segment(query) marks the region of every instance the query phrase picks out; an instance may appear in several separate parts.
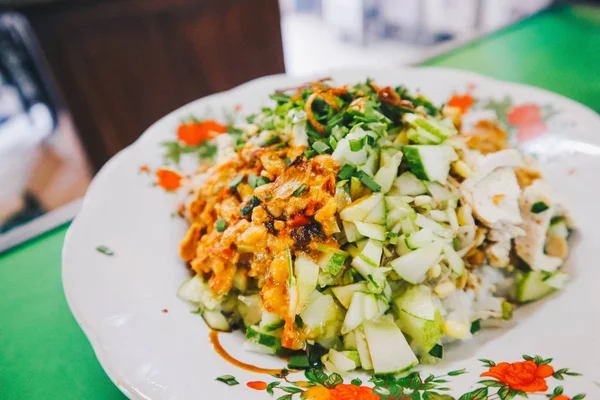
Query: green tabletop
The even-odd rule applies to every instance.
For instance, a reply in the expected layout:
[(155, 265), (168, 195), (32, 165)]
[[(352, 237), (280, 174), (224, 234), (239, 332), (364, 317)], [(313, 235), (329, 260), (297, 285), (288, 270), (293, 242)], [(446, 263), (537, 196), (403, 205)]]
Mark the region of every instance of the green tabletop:
[[(0, 400), (20, 399), (120, 399), (125, 398), (105, 375), (95, 357), (92, 348), (72, 317), (65, 301), (61, 281), (61, 249), (67, 225), (45, 234), (0, 256)], [(600, 112), (600, 77), (597, 69), (600, 64), (600, 8), (566, 7), (548, 11), (456, 50), (427, 61), (424, 65), (445, 66), (475, 71), (497, 78), (539, 86), (572, 98)]]

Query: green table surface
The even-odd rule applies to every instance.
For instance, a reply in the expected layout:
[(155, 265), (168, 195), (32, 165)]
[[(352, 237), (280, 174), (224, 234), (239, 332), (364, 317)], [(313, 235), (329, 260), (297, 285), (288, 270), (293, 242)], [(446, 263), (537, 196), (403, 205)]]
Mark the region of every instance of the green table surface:
[[(61, 280), (61, 250), (67, 226), (63, 226), (38, 237), (20, 246), (0, 255), (0, 400), (25, 399), (123, 399), (124, 397), (106, 376), (95, 357), (93, 350), (72, 316), (65, 301)], [(496, 78), (538, 86), (568, 96), (600, 112), (600, 8), (574, 7), (563, 7), (544, 12), (515, 25), (423, 63), (429, 66), (445, 66), (474, 71)]]

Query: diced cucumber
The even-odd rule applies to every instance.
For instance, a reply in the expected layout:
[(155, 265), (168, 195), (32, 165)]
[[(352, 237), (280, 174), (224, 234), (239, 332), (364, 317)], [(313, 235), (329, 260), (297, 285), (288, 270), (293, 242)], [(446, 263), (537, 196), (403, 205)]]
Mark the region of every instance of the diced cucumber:
[(421, 214), (416, 214), (415, 222), (417, 226), (431, 230), (435, 234), (440, 237), (449, 240), (451, 240), (454, 236), (451, 230), (446, 226), (433, 220), (426, 217)]
[(381, 315), (377, 300), (374, 294), (362, 292), (354, 292), (353, 296), (342, 326), (341, 333), (345, 334), (351, 331), (367, 320), (375, 318), (379, 315)]
[(409, 172), (403, 172), (394, 182), (393, 187), (390, 192), (390, 195), (411, 196), (421, 195), (422, 194), (427, 193), (427, 188), (424, 182), (418, 179), (413, 173)]
[(379, 267), (381, 260), (383, 248), (383, 243), (379, 241), (373, 239), (369, 239), (361, 252), (360, 257), (367, 262), (375, 267)]
[(559, 271), (557, 271), (549, 278), (544, 281), (547, 285), (559, 290), (563, 289), (570, 278), (567, 274)]
[(247, 272), (244, 270), (239, 269), (241, 270), (237, 270), (234, 276), (233, 281), (233, 287), (239, 291), (239, 292), (244, 293), (247, 291), (248, 281)]
[(271, 349), (275, 352), (280, 351), (281, 347), (281, 341), (279, 337), (269, 333), (263, 331), (260, 327), (254, 326), (248, 326), (246, 329), (246, 340), (259, 345), (267, 347)]
[(263, 331), (267, 332), (271, 332), (280, 328), (284, 325), (284, 321), (277, 315), (272, 313), (267, 312), (263, 312), (262, 317), (260, 321), (260, 327)]
[(245, 326), (249, 326), (257, 324), (263, 316), (263, 312), (261, 306), (261, 300), (259, 294), (254, 294), (256, 295), (242, 296), (243, 295), (238, 296), (238, 310), (243, 321)]
[[(341, 373), (345, 373), (353, 370), (360, 366), (360, 363), (357, 364), (354, 360), (350, 359), (345, 353), (341, 352), (331, 349), (328, 354), (324, 355), (322, 359), (323, 363), (327, 369), (333, 372)], [(358, 357), (358, 352), (356, 352), (356, 353)]]
[(413, 233), (419, 230), (419, 226), (415, 223), (417, 215), (416, 213), (414, 214), (409, 216), (404, 219), (400, 222), (401, 230), (404, 234)]
[(359, 233), (364, 236), (381, 241), (384, 241), (386, 236), (387, 231), (385, 226), (357, 221), (354, 222)]
[(373, 366), (369, 350), (369, 347), (365, 335), (363, 328), (358, 328), (352, 332), (356, 333), (355, 334), (357, 350), (358, 352), (362, 368), (365, 370), (372, 370)]
[(403, 154), (400, 150), (392, 148), (381, 150), (381, 167), (377, 172), (374, 178), (375, 182), (381, 186), (381, 192), (386, 193), (390, 190), (397, 176), (398, 170), (402, 160)]
[(275, 355), (277, 351), (277, 349), (258, 344), (258, 343), (254, 342), (250, 340), (246, 339), (245, 341), (244, 339), (243, 349), (246, 351), (263, 354)]
[(408, 113), (403, 116), (403, 120), (416, 130), (416, 137), (412, 138), (409, 136), (410, 139), (419, 143), (440, 143), (448, 138), (457, 134), (458, 132), (451, 120), (446, 118), (439, 120), (417, 114)]
[[(357, 348), (357, 344), (356, 333), (355, 335), (356, 330), (349, 332), (343, 336), (343, 342), (345, 351), (346, 350), (356, 350)], [(360, 359), (359, 362), (360, 364)]]
[(410, 288), (400, 296), (394, 300), (393, 307), (398, 320), (397, 322), (400, 329), (412, 338), (412, 348), (416, 350), (418, 355), (425, 355), (439, 342), (442, 336), (442, 318), (440, 308), (435, 305), (431, 291), (428, 287), (420, 285)]
[(384, 267), (376, 267), (364, 260), (360, 254), (352, 260), (352, 266), (365, 280), (374, 282), (381, 287), (385, 287), (385, 276), (390, 270), (390, 268)]
[(297, 306), (295, 314), (300, 314), (305, 308), (308, 302), (310, 294), (316, 289), (319, 273), (319, 265), (306, 255), (303, 253), (297, 257), (295, 261), (295, 267), (296, 281), (298, 296)]
[(440, 203), (440, 204), (446, 201), (453, 196), (451, 192), (445, 187), (439, 183), (435, 182), (427, 182), (426, 184), (428, 191), (436, 202)]
[(349, 255), (337, 254), (339, 253), (333, 253), (324, 271), (332, 275), (337, 275), (344, 267), (345, 262)]
[(389, 318), (383, 317), (376, 320), (365, 321), (363, 326), (375, 374), (395, 374), (409, 370), (419, 363), (401, 331)]
[(387, 213), (385, 200), (384, 202), (382, 198), (382, 201), (378, 203), (368, 216), (364, 220), (363, 222), (376, 224), (381, 225), (386, 225), (386, 217)]
[(416, 284), (423, 282), (425, 280), (427, 271), (435, 264), (437, 263), (445, 243), (438, 240), (426, 246), (413, 251), (398, 258), (392, 261), (391, 265), (401, 278), (411, 283)]
[(447, 180), (450, 168), (450, 163), (459, 159), (452, 147), (440, 145), (406, 145), (403, 150), (407, 161), (410, 168), (417, 178), (428, 181), (436, 181), (440, 183), (445, 184)]
[(387, 216), (386, 221), (388, 229), (392, 229), (399, 222), (403, 219), (410, 215), (414, 214), (415, 212), (410, 205), (403, 200), (401, 196), (386, 196), (385, 200), (387, 211)]
[(346, 236), (347, 241), (351, 243), (355, 242), (363, 238), (364, 236), (360, 234), (354, 223), (345, 221), (342, 221), (344, 232)]
[(465, 265), (463, 260), (457, 253), (450, 245), (446, 244), (443, 249), (443, 252), (449, 266), (455, 274), (459, 275), (459, 276), (463, 274), (465, 269)]
[(331, 288), (333, 293), (340, 303), (347, 309), (349, 308), (352, 297), (355, 291), (367, 291), (367, 284), (364, 280), (353, 284), (342, 286), (336, 286)]
[(339, 352), (341, 353), (349, 359), (353, 361), (355, 363), (356, 367), (357, 368), (361, 367), (360, 357), (357, 350), (355, 349), (353, 350), (346, 350)]
[(348, 256), (348, 252), (345, 251), (339, 248), (322, 244), (319, 244), (316, 249), (325, 253), (334, 253)]
[(178, 289), (177, 296), (183, 300), (196, 304), (200, 304), (202, 301), (203, 292), (207, 289), (206, 288), (204, 281), (197, 275), (183, 282)]
[(331, 294), (323, 294), (315, 290), (311, 295), (309, 302), (302, 314), (300, 314), (302, 321), (309, 332), (309, 337), (314, 338), (323, 339), (339, 335), (341, 326), (343, 321), (343, 309), (336, 304)]
[(197, 275), (183, 282), (178, 289), (177, 296), (183, 300), (191, 303), (196, 306), (200, 306), (205, 310), (215, 310), (219, 308), (224, 298), (215, 296), (208, 286), (206, 282), (204, 282), (200, 276)]
[(437, 239), (436, 237), (430, 229), (424, 228), (416, 232), (406, 234), (404, 239), (407, 247), (411, 250), (414, 250), (425, 246), (430, 244)]
[(204, 310), (202, 312), (202, 316), (205, 321), (210, 328), (214, 330), (228, 332), (232, 330), (224, 315), (220, 311), (216, 311)]
[[(531, 271), (519, 275), (517, 279), (517, 301), (523, 303), (537, 300), (550, 294), (557, 290), (556, 286), (558, 282), (563, 282), (569, 277), (564, 273), (559, 271), (548, 277), (540, 271)], [(549, 280), (553, 285), (549, 284)]]
[(385, 212), (384, 195), (381, 193), (374, 193), (374, 194), (362, 197), (353, 202), (340, 212), (340, 218), (344, 221), (356, 222), (357, 221), (363, 221), (378, 207), (383, 209), (381, 212), (385, 219)]

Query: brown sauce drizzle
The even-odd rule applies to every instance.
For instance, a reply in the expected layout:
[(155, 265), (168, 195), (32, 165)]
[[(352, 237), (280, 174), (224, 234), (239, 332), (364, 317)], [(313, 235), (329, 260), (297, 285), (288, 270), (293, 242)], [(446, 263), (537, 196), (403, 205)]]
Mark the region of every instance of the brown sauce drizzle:
[(219, 335), (219, 331), (211, 330), (209, 334), (210, 341), (214, 348), (217, 354), (221, 356), (225, 360), (231, 364), (235, 366), (251, 372), (269, 374), (280, 374), (282, 370), (280, 369), (270, 369), (258, 367), (253, 365), (242, 362), (234, 358), (224, 349), (220, 343), (218, 335)]

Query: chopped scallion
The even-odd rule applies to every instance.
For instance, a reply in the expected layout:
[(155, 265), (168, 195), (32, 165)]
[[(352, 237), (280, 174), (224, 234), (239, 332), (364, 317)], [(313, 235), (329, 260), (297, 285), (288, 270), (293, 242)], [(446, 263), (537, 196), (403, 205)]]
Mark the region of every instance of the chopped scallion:
[(292, 195), (296, 197), (300, 196), (306, 189), (308, 187), (304, 184), (301, 184), (300, 187), (293, 192)]
[(481, 321), (482, 320), (478, 319), (474, 321), (473, 321), (471, 325), (470, 330), (471, 334), (474, 334), (480, 331), (481, 329)]
[(312, 147), (317, 153), (322, 154), (326, 153), (331, 151), (331, 147), (325, 143), (323, 142), (318, 141), (318, 142), (313, 143)]
[(342, 168), (338, 174), (338, 178), (342, 180), (347, 180), (353, 175), (355, 171), (354, 167), (348, 164), (347, 164), (342, 167)]
[(299, 354), (297, 355), (292, 355), (289, 360), (288, 364), (288, 368), (293, 369), (306, 369), (310, 368), (309, 360), (307, 355), (305, 354)]
[(220, 219), (215, 222), (215, 228), (218, 232), (222, 232), (226, 230), (227, 225), (226, 221), (224, 219)]
[(265, 147), (279, 142), (280, 140), (280, 139), (277, 135), (273, 135), (259, 143), (258, 145), (261, 147)]
[(540, 213), (545, 211), (550, 208), (549, 207), (545, 202), (541, 201), (534, 203), (531, 207), (531, 212), (536, 213)]
[(285, 165), (288, 166), (291, 164), (292, 160), (288, 157), (287, 156), (284, 160)]
[(261, 202), (256, 196), (252, 196), (248, 201), (246, 206), (242, 207), (240, 211), (242, 216), (245, 216), (251, 213), (254, 208), (258, 206)]
[(364, 142), (364, 138), (360, 138), (362, 139), (358, 139), (350, 140), (349, 142), (351, 151), (354, 152), (360, 151), (364, 146), (365, 140)]
[(434, 346), (429, 352), (430, 355), (437, 358), (443, 358), (443, 350), (444, 350), (443, 346), (439, 344), (435, 344)]
[(315, 156), (318, 153), (315, 150), (309, 149), (305, 151), (304, 154), (307, 159), (309, 159)]
[(358, 178), (361, 182), (363, 184), (373, 191), (375, 192), (379, 192), (381, 190), (381, 186), (377, 183), (367, 174), (363, 171), (359, 171), (357, 175)]
[(101, 245), (101, 246), (96, 247), (96, 251), (108, 256), (113, 256), (114, 254), (114, 252), (112, 250), (105, 246)]
[(238, 385), (239, 383), (234, 376), (230, 375), (222, 375), (224, 376), (217, 377), (216, 380), (224, 383), (230, 386)]
[(228, 186), (230, 189), (234, 189), (235, 188), (243, 181), (244, 177), (244, 175), (239, 175), (230, 182)]

